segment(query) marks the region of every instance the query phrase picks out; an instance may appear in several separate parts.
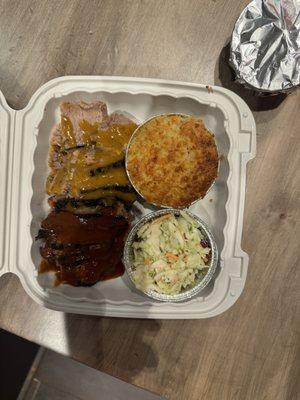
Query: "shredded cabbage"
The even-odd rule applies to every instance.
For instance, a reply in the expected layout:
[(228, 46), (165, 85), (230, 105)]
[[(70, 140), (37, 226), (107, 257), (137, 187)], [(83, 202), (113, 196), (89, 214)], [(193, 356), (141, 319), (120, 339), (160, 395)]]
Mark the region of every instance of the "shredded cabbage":
[(204, 277), (208, 269), (207, 265), (209, 258), (209, 254), (211, 250), (206, 243), (196, 221), (191, 218), (187, 213), (181, 212), (179, 216), (175, 216), (171, 214), (164, 215), (144, 225), (137, 233), (137, 239), (133, 244), (134, 261), (133, 264), (133, 278), (137, 287), (143, 291), (153, 290), (159, 293), (168, 294), (178, 294), (183, 290), (194, 284), (196, 278), (200, 276)]

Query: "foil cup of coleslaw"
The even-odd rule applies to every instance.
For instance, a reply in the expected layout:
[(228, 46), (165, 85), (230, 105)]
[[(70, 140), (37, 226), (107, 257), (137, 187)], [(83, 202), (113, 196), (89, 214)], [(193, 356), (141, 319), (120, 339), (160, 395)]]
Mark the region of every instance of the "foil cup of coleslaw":
[[(186, 210), (183, 211), (169, 208), (153, 212), (145, 215), (132, 228), (128, 235), (125, 243), (123, 260), (127, 274), (136, 289), (155, 300), (166, 302), (176, 302), (187, 301), (201, 292), (213, 278), (218, 262), (218, 252), (215, 240), (208, 226), (197, 216)], [(178, 232), (173, 220), (168, 218), (174, 216), (179, 224)], [(170, 232), (174, 233), (174, 252), (172, 246)], [(166, 220), (170, 221), (170, 226), (161, 223)], [(197, 257), (202, 261), (195, 265)], [(141, 243), (145, 237), (148, 242)], [(147, 232), (151, 224), (151, 233)], [(142, 255), (144, 261), (141, 262), (141, 251)], [(194, 265), (191, 264), (194, 259)], [(186, 261), (185, 265), (182, 260)]]

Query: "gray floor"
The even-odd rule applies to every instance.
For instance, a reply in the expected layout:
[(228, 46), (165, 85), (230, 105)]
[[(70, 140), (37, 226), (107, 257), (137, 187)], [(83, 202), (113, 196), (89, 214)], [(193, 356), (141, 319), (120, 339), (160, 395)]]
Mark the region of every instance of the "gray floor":
[(81, 364), (70, 359), (48, 350), (41, 349), (38, 354), (32, 366), (22, 390), (17, 400), (128, 400), (162, 400), (163, 398), (129, 384)]

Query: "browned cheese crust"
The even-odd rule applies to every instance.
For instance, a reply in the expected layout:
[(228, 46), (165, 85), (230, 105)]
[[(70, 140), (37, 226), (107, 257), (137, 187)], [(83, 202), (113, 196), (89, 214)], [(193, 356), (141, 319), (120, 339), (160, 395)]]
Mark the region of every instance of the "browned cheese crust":
[(206, 128), (203, 121), (194, 117), (172, 116), (159, 116), (144, 124), (133, 139), (128, 150), (127, 161), (128, 172), (134, 186), (148, 202), (172, 207), (184, 207), (189, 205), (197, 199), (203, 198), (217, 176), (218, 168), (218, 154), (214, 136)]

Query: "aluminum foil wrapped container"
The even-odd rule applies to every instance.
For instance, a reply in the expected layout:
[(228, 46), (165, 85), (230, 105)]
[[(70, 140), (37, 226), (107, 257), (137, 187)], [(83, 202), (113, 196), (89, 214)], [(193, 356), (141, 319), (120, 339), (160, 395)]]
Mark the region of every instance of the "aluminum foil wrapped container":
[(236, 73), (237, 80), (244, 85), (262, 92), (279, 92), (292, 89), (300, 84), (300, 0), (253, 0), (243, 11), (236, 23), (232, 36), (230, 62)]

